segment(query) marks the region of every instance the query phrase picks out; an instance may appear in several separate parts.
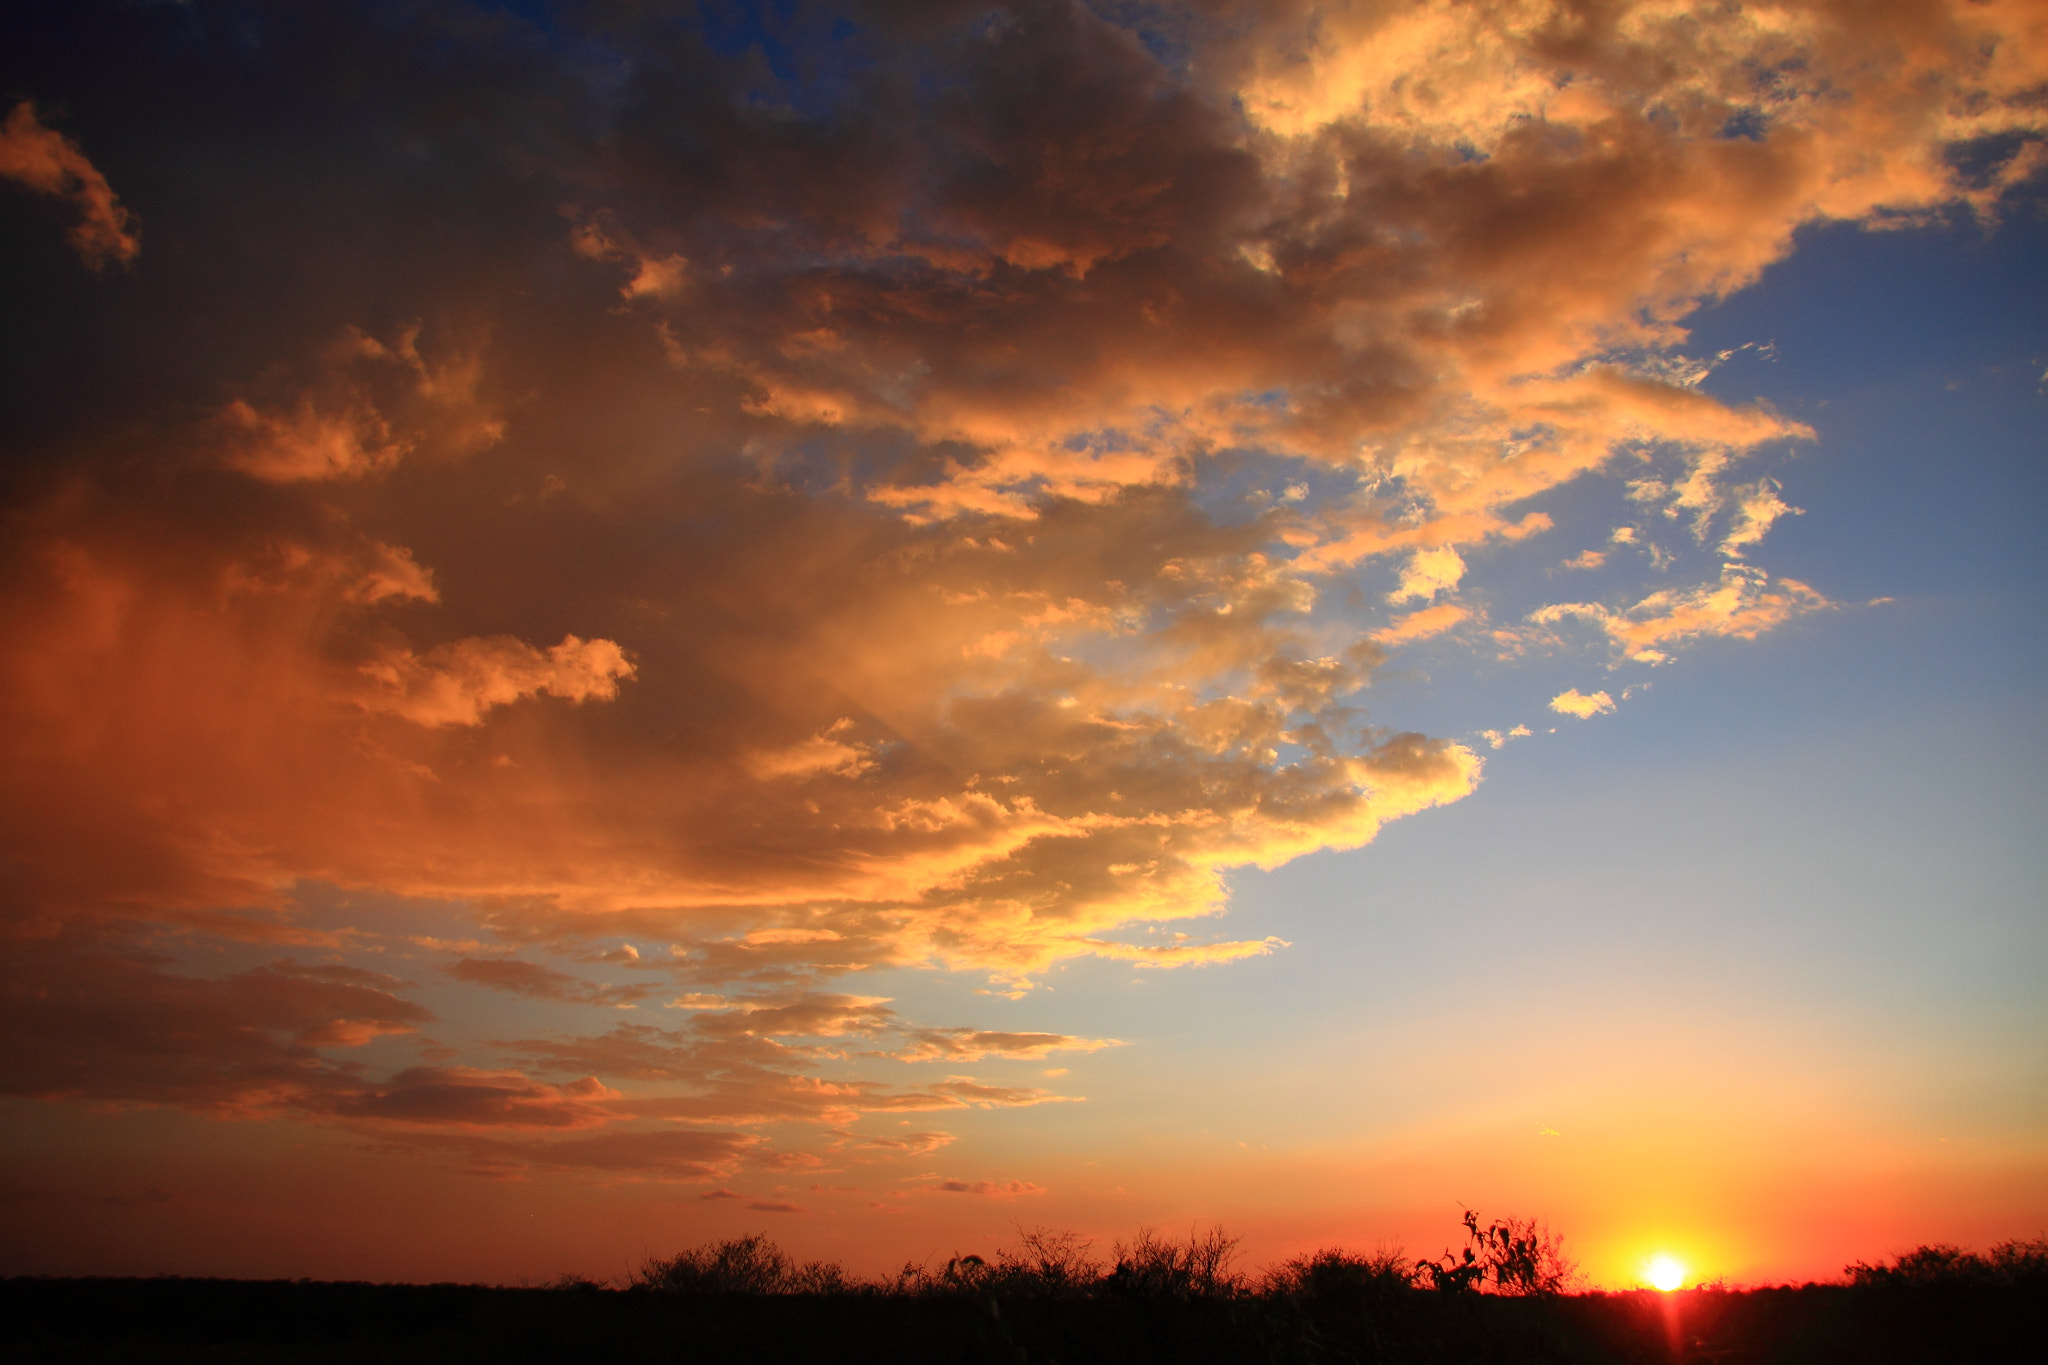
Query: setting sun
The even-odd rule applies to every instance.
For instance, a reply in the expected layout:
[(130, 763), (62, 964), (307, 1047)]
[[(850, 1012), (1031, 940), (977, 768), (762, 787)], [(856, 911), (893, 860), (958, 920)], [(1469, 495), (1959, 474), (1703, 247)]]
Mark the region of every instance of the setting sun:
[(1676, 1290), (1685, 1280), (1687, 1272), (1683, 1264), (1669, 1254), (1660, 1254), (1649, 1262), (1645, 1272), (1648, 1282), (1659, 1291), (1668, 1292)]

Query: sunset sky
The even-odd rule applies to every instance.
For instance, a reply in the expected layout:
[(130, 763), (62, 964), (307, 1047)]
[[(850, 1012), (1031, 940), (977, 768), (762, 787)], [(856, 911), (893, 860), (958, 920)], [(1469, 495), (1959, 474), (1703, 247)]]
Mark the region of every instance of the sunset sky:
[(1599, 0), (634, 2), (86, 0), (8, 7), (0, 32), (0, 1271), (545, 1281), (751, 1231), (868, 1274), (1058, 1226), (1112, 1239), (1221, 1223), (1255, 1264), (1327, 1245), (1443, 1251), (1466, 1209), (1547, 1219), (1595, 1285), (1635, 1286), (1656, 1252), (1739, 1283), (1811, 1277), (1932, 1240), (1980, 1246), (2048, 1230), (2048, 17), (2039, 0)]

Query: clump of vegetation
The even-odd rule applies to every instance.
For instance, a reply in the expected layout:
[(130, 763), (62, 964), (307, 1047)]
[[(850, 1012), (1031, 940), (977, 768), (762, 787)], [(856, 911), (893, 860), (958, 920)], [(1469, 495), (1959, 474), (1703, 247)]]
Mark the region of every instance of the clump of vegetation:
[(1217, 1298), (1233, 1296), (1243, 1288), (1243, 1279), (1230, 1269), (1237, 1257), (1238, 1241), (1214, 1227), (1204, 1234), (1191, 1233), (1184, 1244), (1142, 1228), (1130, 1242), (1115, 1244), (1115, 1265), (1103, 1283), (1114, 1292), (1137, 1298)]
[(1946, 1244), (1929, 1244), (1897, 1256), (1888, 1264), (1853, 1263), (1846, 1268), (1853, 1284), (1864, 1286), (1919, 1286), (1967, 1285), (2048, 1287), (2048, 1236), (2025, 1240), (2012, 1240), (1995, 1245), (1987, 1256)]
[(900, 1271), (889, 1288), (902, 1295), (992, 1294), (1044, 1298), (1079, 1297), (1104, 1292), (1132, 1298), (1225, 1298), (1242, 1291), (1245, 1280), (1231, 1271), (1238, 1242), (1218, 1229), (1192, 1233), (1183, 1243), (1142, 1228), (1129, 1243), (1116, 1242), (1110, 1265), (1092, 1257), (1093, 1241), (1073, 1232), (1042, 1229), (1019, 1233), (1017, 1245), (997, 1249), (993, 1261), (976, 1254), (956, 1255), (937, 1267), (913, 1261)]
[(634, 1277), (635, 1285), (663, 1293), (745, 1295), (798, 1294), (826, 1294), (842, 1292), (852, 1287), (842, 1268), (835, 1263), (814, 1261), (798, 1265), (764, 1234), (753, 1234), (682, 1252), (673, 1258), (649, 1260)]
[(1312, 1311), (1384, 1305), (1402, 1300), (1417, 1287), (1421, 1274), (1399, 1246), (1362, 1254), (1327, 1245), (1321, 1250), (1273, 1266), (1260, 1283), (1260, 1294), (1271, 1300), (1289, 1300)]
[(1499, 1218), (1482, 1229), (1476, 1213), (1467, 1209), (1463, 1216), (1468, 1242), (1457, 1254), (1447, 1250), (1440, 1259), (1417, 1261), (1418, 1276), (1432, 1288), (1445, 1292), (1461, 1292), (1491, 1287), (1497, 1293), (1516, 1296), (1554, 1295), (1566, 1292), (1577, 1279), (1577, 1265), (1562, 1253), (1562, 1238), (1534, 1220)]
[(1287, 1260), (1266, 1273), (1260, 1292), (1272, 1296), (1284, 1296), (1319, 1302), (1340, 1302), (1389, 1297), (1414, 1289), (1421, 1277), (1418, 1265), (1398, 1249), (1385, 1249), (1363, 1256), (1334, 1247)]
[(1104, 1274), (1104, 1265), (1092, 1256), (1093, 1240), (1071, 1231), (1038, 1228), (1028, 1232), (1019, 1229), (1017, 1245), (999, 1248), (989, 1280), (992, 1286), (1004, 1294), (1046, 1298), (1070, 1298), (1088, 1295), (1098, 1286)]

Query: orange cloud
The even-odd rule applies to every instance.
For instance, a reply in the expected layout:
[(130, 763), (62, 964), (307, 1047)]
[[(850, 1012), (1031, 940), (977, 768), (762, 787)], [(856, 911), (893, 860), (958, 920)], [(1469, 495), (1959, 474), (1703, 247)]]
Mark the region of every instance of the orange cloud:
[(486, 711), (544, 692), (572, 702), (615, 699), (621, 680), (633, 676), (634, 666), (615, 642), (601, 639), (586, 641), (572, 635), (544, 651), (512, 638), (466, 639), (440, 646), (420, 657), (408, 649), (397, 649), (360, 667), (375, 688), (356, 699), (367, 710), (389, 712), (426, 726), (477, 725)]
[(38, 193), (70, 201), (81, 217), (68, 234), (84, 262), (97, 271), (110, 261), (127, 264), (139, 254), (140, 246), (133, 219), (105, 179), (74, 142), (42, 124), (32, 101), (19, 101), (0, 127), (0, 178), (11, 180)]
[(1532, 614), (1530, 621), (1548, 626), (1573, 617), (1596, 622), (1628, 659), (1655, 664), (1670, 658), (1667, 647), (1705, 635), (1749, 639), (1798, 615), (1833, 605), (1809, 586), (1790, 579), (1772, 579), (1764, 571), (1740, 564), (1725, 565), (1718, 583), (1654, 593), (1624, 611), (1614, 611), (1598, 604), (1572, 603), (1547, 606)]
[(1372, 637), (1378, 643), (1391, 646), (1428, 638), (1441, 634), (1468, 619), (1470, 614), (1466, 608), (1450, 603), (1443, 603), (1405, 614), (1388, 627), (1374, 633)]

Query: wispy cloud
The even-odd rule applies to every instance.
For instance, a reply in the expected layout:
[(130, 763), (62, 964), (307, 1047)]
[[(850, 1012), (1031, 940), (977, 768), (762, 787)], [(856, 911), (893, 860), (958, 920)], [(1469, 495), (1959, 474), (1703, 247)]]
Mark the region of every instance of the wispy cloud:
[(69, 239), (86, 263), (96, 270), (109, 263), (129, 264), (140, 252), (140, 244), (132, 216), (104, 177), (72, 139), (43, 124), (32, 101), (17, 102), (0, 128), (0, 177), (41, 194), (70, 202), (80, 219), (70, 230)]

